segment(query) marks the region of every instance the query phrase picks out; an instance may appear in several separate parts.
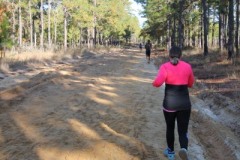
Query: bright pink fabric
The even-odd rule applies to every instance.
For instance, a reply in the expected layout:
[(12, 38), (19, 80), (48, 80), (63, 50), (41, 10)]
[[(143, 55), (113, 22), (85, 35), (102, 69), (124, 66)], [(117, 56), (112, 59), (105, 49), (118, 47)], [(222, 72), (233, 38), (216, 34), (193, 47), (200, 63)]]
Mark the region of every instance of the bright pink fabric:
[(194, 82), (194, 78), (191, 66), (187, 63), (183, 61), (179, 60), (179, 63), (176, 65), (175, 66), (173, 65), (169, 62), (165, 63), (162, 65), (161, 65), (156, 78), (155, 79), (152, 84), (156, 87), (160, 87), (165, 81), (166, 84), (179, 85), (188, 85), (188, 87), (192, 87), (192, 86)]

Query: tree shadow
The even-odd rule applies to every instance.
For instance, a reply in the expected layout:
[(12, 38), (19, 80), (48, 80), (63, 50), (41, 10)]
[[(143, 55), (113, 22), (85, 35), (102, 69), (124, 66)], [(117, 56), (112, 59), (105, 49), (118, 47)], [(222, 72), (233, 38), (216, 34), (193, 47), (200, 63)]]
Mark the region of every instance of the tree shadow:
[[(78, 62), (74, 63), (72, 67), (62, 68), (57, 72), (42, 73), (29, 80), (29, 82), (23, 83), (15, 87), (10, 91), (2, 92), (0, 97), (1, 102), (5, 109), (1, 108), (1, 113), (0, 117), (3, 123), (0, 129), (1, 145), (1, 153), (2, 159), (34, 159), (39, 160), (56, 159), (104, 159), (107, 157), (109, 159), (143, 159), (147, 153), (143, 143), (138, 140), (138, 131), (141, 127), (141, 118), (136, 112), (136, 106), (127, 106), (133, 104), (134, 98), (131, 94), (141, 94), (131, 91), (136, 85), (141, 86), (149, 83), (147, 78), (133, 75), (135, 71), (130, 66), (137, 64), (127, 56), (121, 58), (117, 55), (110, 59), (104, 56), (92, 57), (96, 54), (89, 56), (84, 54), (84, 58)], [(129, 70), (126, 75), (116, 73), (126, 72), (122, 70)], [(7, 92), (10, 96), (5, 96)], [(65, 71), (63, 75), (62, 69)]]

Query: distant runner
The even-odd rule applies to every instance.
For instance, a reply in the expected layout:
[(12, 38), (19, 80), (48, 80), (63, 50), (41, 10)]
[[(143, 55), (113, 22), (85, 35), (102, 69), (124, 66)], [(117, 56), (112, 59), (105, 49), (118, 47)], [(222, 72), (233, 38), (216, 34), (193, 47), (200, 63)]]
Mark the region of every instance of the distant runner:
[(140, 50), (142, 50), (142, 43), (140, 43), (139, 46)]
[(150, 63), (150, 58), (152, 46), (152, 44), (149, 39), (145, 46), (146, 52), (146, 58), (148, 63)]
[(187, 151), (188, 149), (188, 135), (187, 137), (189, 121), (191, 112), (191, 103), (190, 101), (188, 87), (192, 87), (194, 81), (194, 77), (191, 66), (187, 63), (181, 60), (180, 60), (182, 53), (180, 47), (171, 47), (169, 55), (170, 61), (161, 65), (156, 78), (152, 83), (154, 87), (160, 87), (165, 82), (165, 94), (163, 102), (163, 111), (166, 123), (166, 131), (167, 147), (163, 152), (166, 157), (168, 157), (168, 160), (174, 160), (175, 156), (174, 147), (174, 140), (175, 120), (177, 120), (179, 140), (181, 148), (179, 152), (179, 156), (180, 156), (182, 160), (189, 160)]

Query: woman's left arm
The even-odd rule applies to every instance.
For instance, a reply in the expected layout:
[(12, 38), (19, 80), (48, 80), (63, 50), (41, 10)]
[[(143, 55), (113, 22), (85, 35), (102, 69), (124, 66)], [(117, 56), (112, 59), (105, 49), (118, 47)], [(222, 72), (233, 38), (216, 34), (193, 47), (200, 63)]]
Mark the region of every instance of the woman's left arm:
[(190, 73), (188, 81), (188, 87), (192, 87), (194, 83), (194, 77), (193, 72), (191, 67), (190, 69)]

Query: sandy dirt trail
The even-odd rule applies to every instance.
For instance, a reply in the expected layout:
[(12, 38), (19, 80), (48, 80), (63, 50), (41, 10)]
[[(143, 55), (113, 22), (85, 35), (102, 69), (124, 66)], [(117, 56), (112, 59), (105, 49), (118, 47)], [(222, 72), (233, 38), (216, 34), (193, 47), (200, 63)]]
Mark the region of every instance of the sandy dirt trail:
[[(161, 152), (166, 147), (165, 136), (165, 124), (161, 106), (163, 95), (163, 86), (159, 89), (153, 88), (151, 84), (157, 72), (153, 62), (147, 65), (144, 55), (137, 50), (122, 50), (112, 53), (98, 54), (85, 52), (80, 58), (69, 60), (63, 63), (55, 63), (49, 66), (35, 70), (36, 75), (32, 74), (32, 77), (28, 81), (21, 83), (1, 92), (0, 125), (0, 160), (162, 160), (166, 159)], [(198, 138), (195, 137), (192, 130), (193, 126), (191, 120), (190, 131), (190, 158), (195, 160), (214, 159), (204, 153)], [(176, 152), (179, 148), (178, 141), (176, 143)], [(177, 155), (176, 160), (180, 160)]]

